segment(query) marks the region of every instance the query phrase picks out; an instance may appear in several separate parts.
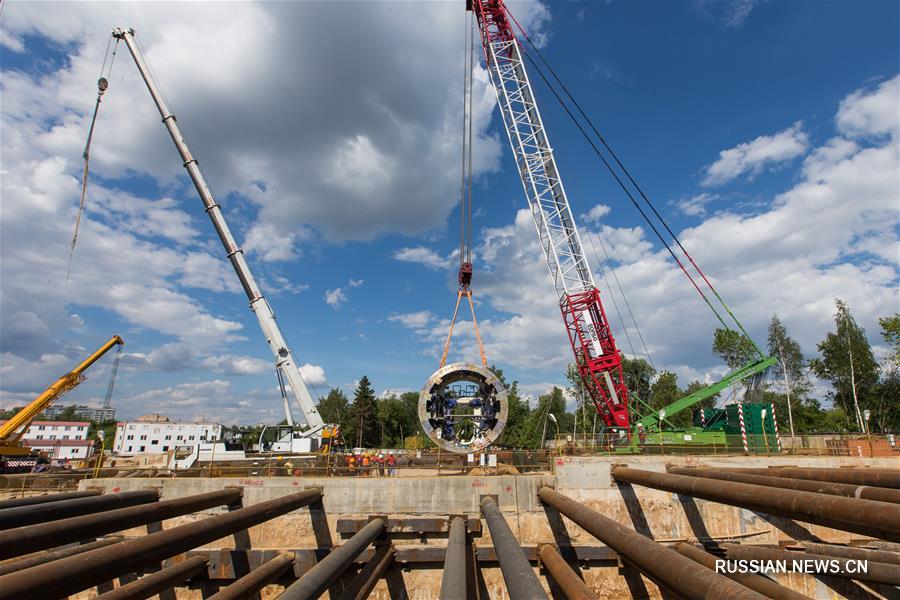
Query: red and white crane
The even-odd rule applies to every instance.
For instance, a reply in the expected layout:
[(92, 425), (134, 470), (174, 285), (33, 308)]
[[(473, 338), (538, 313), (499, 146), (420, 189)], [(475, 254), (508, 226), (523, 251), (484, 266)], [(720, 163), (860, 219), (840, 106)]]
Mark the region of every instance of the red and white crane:
[(607, 426), (629, 430), (628, 394), (622, 369), (622, 358), (616, 346), (577, 228), (524, 64), (522, 55), (503, 0), (467, 0), (467, 10), (473, 12), (478, 23), (487, 69), (496, 92), (499, 107), (533, 219), (549, 269), (578, 370), (585, 386)]

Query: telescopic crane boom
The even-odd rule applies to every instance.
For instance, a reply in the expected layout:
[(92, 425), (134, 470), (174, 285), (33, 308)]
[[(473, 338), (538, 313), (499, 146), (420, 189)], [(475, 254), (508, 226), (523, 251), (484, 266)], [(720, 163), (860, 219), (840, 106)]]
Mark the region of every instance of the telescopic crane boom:
[[(125, 43), (158, 109), (164, 123), (182, 159), (185, 167), (197, 191), (225, 249), (229, 259), (249, 300), (250, 307), (254, 312), (273, 355), (280, 382), (286, 382), (309, 428), (302, 433), (303, 437), (314, 437), (322, 432), (325, 425), (306, 386), (293, 354), (277, 324), (273, 309), (262, 294), (250, 270), (243, 252), (236, 242), (225, 220), (221, 209), (212, 194), (204, 178), (197, 161), (192, 155), (176, 120), (149, 69), (146, 61), (135, 40), (133, 29), (115, 29), (112, 35)], [(282, 386), (285, 416), (289, 425), (294, 425), (289, 403)]]
[(522, 55), (502, 0), (467, 0), (467, 10), (474, 12), (481, 36), (487, 69), (496, 92), (499, 106), (534, 222), (551, 275), (577, 367), (585, 385), (607, 426), (627, 429), (629, 425), (628, 398), (620, 356), (596, 287), (542, 121), (531, 85), (523, 64)]

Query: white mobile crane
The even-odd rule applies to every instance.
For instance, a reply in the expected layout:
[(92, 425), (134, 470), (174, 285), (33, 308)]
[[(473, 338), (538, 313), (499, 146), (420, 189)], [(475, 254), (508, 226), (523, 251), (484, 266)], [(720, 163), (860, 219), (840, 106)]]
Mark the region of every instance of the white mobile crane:
[[(185, 167), (224, 246), (228, 257), (249, 300), (249, 304), (256, 316), (268, 344), (275, 358), (275, 365), (282, 394), (284, 411), (288, 427), (277, 427), (276, 439), (269, 448), (275, 452), (307, 452), (315, 450), (314, 443), (320, 441), (329, 448), (340, 435), (338, 427), (324, 423), (308, 390), (299, 367), (288, 344), (278, 326), (273, 309), (262, 294), (250, 270), (243, 252), (236, 242), (225, 220), (221, 209), (212, 194), (195, 159), (190, 152), (176, 119), (159, 88), (135, 39), (133, 29), (119, 29), (114, 29), (112, 36), (118, 40), (124, 41), (149, 91), (167, 129), (182, 159)], [(295, 425), (285, 387), (289, 389), (301, 412), (308, 428), (302, 431)]]

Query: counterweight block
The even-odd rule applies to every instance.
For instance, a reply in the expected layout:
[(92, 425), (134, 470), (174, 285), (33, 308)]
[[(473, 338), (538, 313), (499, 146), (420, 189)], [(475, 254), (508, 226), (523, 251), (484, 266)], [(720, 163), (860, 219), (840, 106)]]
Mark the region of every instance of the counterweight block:
[(498, 438), (506, 424), (508, 412), (507, 392), (500, 380), (490, 370), (468, 363), (454, 363), (442, 367), (429, 378), (420, 394), (418, 409), (421, 425), (430, 439), (444, 450), (457, 453), (478, 451), (488, 446)]

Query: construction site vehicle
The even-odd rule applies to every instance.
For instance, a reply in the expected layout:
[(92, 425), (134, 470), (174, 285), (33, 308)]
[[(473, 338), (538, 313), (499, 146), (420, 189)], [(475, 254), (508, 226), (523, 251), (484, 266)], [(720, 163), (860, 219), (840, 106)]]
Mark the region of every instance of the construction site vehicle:
[[(638, 444), (638, 433), (659, 429), (664, 419), (693, 406), (730, 385), (765, 372), (776, 361), (754, 346), (758, 357), (714, 384), (686, 397), (658, 412), (627, 390), (622, 368), (622, 361), (601, 301), (601, 294), (595, 283), (542, 119), (525, 65), (524, 45), (514, 32), (513, 23), (521, 30), (502, 0), (466, 0), (466, 10), (474, 14), (483, 47), (483, 55), (533, 219), (551, 276), (579, 374), (605, 425), (610, 444), (622, 450), (631, 450)], [(678, 242), (687, 257), (742, 332), (746, 332), (687, 252)], [(622, 166), (627, 177), (648, 203), (646, 196)], [(693, 283), (691, 276), (673, 252), (674, 259)], [(697, 289), (718, 318), (716, 311), (695, 282)], [(659, 214), (653, 209), (666, 229), (674, 236)], [(523, 38), (538, 52), (522, 30)], [(625, 187), (620, 177), (612, 173), (621, 186)], [(541, 79), (551, 85), (540, 70)], [(561, 104), (559, 92), (553, 90)]]
[[(0, 426), (0, 472), (6, 473), (25, 472), (30, 470), (39, 462), (41, 455), (22, 443), (22, 439), (32, 422), (55, 401), (85, 380), (84, 372), (111, 349), (117, 346), (120, 350), (125, 343), (121, 337), (114, 335), (106, 342), (75, 368), (58, 379), (29, 404)], [(109, 384), (111, 391), (113, 381)]]
[[(256, 316), (267, 343), (274, 356), (276, 372), (281, 389), (285, 418), (291, 430), (289, 438), (292, 445), (294, 439), (309, 440), (308, 445), (315, 451), (326, 426), (318, 411), (290, 347), (277, 324), (274, 311), (259, 289), (242, 250), (237, 244), (224, 218), (223, 212), (213, 196), (196, 160), (190, 152), (176, 119), (152, 74), (142, 53), (135, 40), (133, 29), (114, 29), (113, 38), (124, 41), (146, 85), (192, 181), (224, 247), (229, 260), (249, 301), (250, 308)], [(300, 410), (307, 427), (301, 430), (295, 424), (287, 394), (288, 388)]]

